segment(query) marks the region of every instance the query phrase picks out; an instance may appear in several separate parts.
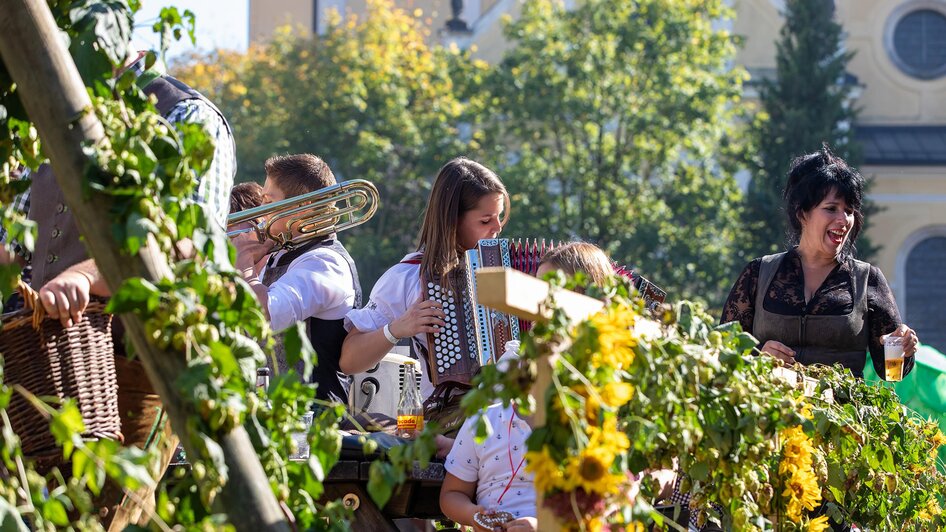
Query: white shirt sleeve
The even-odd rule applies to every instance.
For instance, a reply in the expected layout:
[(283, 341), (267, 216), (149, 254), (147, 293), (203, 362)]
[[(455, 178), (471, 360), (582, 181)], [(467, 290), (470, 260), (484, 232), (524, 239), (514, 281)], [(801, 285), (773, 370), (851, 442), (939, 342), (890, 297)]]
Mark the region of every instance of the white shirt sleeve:
[(473, 416), (465, 420), (456, 437), (454, 444), (445, 461), (444, 467), (449, 473), (466, 482), (478, 482), (480, 467), (479, 446), (476, 445), (474, 429), (477, 416)]
[[(409, 307), (420, 300), (421, 294), (419, 274), (419, 265), (401, 262), (391, 267), (378, 279), (371, 292), (370, 298), (363, 308), (350, 311), (346, 316), (345, 325), (348, 330), (354, 328), (362, 332), (370, 332), (379, 329), (405, 314)], [(412, 258), (416, 253), (404, 258)]]
[(272, 330), (277, 332), (285, 329), (294, 323), (311, 317), (328, 320), (342, 319), (354, 307), (355, 293), (351, 271), (348, 262), (339, 254), (324, 248), (314, 248), (291, 262), (286, 272), (268, 288), (268, 306)]

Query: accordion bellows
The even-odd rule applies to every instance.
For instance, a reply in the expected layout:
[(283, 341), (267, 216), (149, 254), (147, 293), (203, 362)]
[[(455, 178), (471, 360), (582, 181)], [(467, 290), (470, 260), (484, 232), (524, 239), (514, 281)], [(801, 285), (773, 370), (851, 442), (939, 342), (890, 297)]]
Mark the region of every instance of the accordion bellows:
[[(519, 340), (520, 332), (529, 330), (532, 324), (477, 304), (475, 271), (484, 267), (507, 267), (534, 276), (544, 253), (556, 246), (552, 241), (523, 239), (488, 239), (480, 241), (476, 249), (467, 251), (460, 264), (447, 274), (449, 281), (438, 277), (421, 279), (425, 300), (435, 300), (440, 302), (447, 317), (445, 326), (439, 333), (428, 333), (430, 379), (435, 386), (444, 382), (470, 383), (480, 365), (494, 363), (502, 355), (506, 341)], [(650, 309), (664, 301), (666, 293), (645, 279), (617, 265), (614, 272), (630, 278)]]

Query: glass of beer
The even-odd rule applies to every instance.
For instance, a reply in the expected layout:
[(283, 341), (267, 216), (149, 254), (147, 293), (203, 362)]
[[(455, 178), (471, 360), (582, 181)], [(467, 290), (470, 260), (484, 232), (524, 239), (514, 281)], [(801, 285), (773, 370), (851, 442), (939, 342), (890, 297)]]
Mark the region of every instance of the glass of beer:
[(884, 344), (885, 358), (885, 380), (891, 382), (897, 382), (902, 380), (903, 376), (904, 355), (903, 344), (904, 338), (900, 336), (894, 336), (890, 335), (886, 337)]

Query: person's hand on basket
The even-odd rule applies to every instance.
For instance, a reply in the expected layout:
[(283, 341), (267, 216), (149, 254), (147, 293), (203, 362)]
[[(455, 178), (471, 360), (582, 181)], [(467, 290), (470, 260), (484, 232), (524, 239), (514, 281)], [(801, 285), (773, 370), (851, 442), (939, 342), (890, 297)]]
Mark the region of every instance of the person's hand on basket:
[(80, 320), (89, 302), (93, 284), (93, 279), (85, 272), (71, 269), (62, 273), (46, 284), (39, 290), (39, 299), (49, 317), (60, 320), (63, 327), (69, 327)]

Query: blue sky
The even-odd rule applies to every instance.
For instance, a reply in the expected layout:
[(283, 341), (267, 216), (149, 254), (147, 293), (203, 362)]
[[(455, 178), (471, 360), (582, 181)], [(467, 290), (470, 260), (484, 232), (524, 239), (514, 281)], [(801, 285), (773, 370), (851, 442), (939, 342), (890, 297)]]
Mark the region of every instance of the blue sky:
[(175, 6), (182, 12), (188, 9), (195, 13), (196, 20), (196, 45), (192, 45), (187, 37), (171, 46), (168, 51), (169, 61), (195, 50), (208, 51), (218, 48), (245, 50), (247, 46), (248, 32), (248, 0), (142, 0), (142, 9), (138, 12), (135, 22), (134, 43), (140, 49), (158, 49), (160, 42), (159, 37), (150, 30), (162, 7)]

